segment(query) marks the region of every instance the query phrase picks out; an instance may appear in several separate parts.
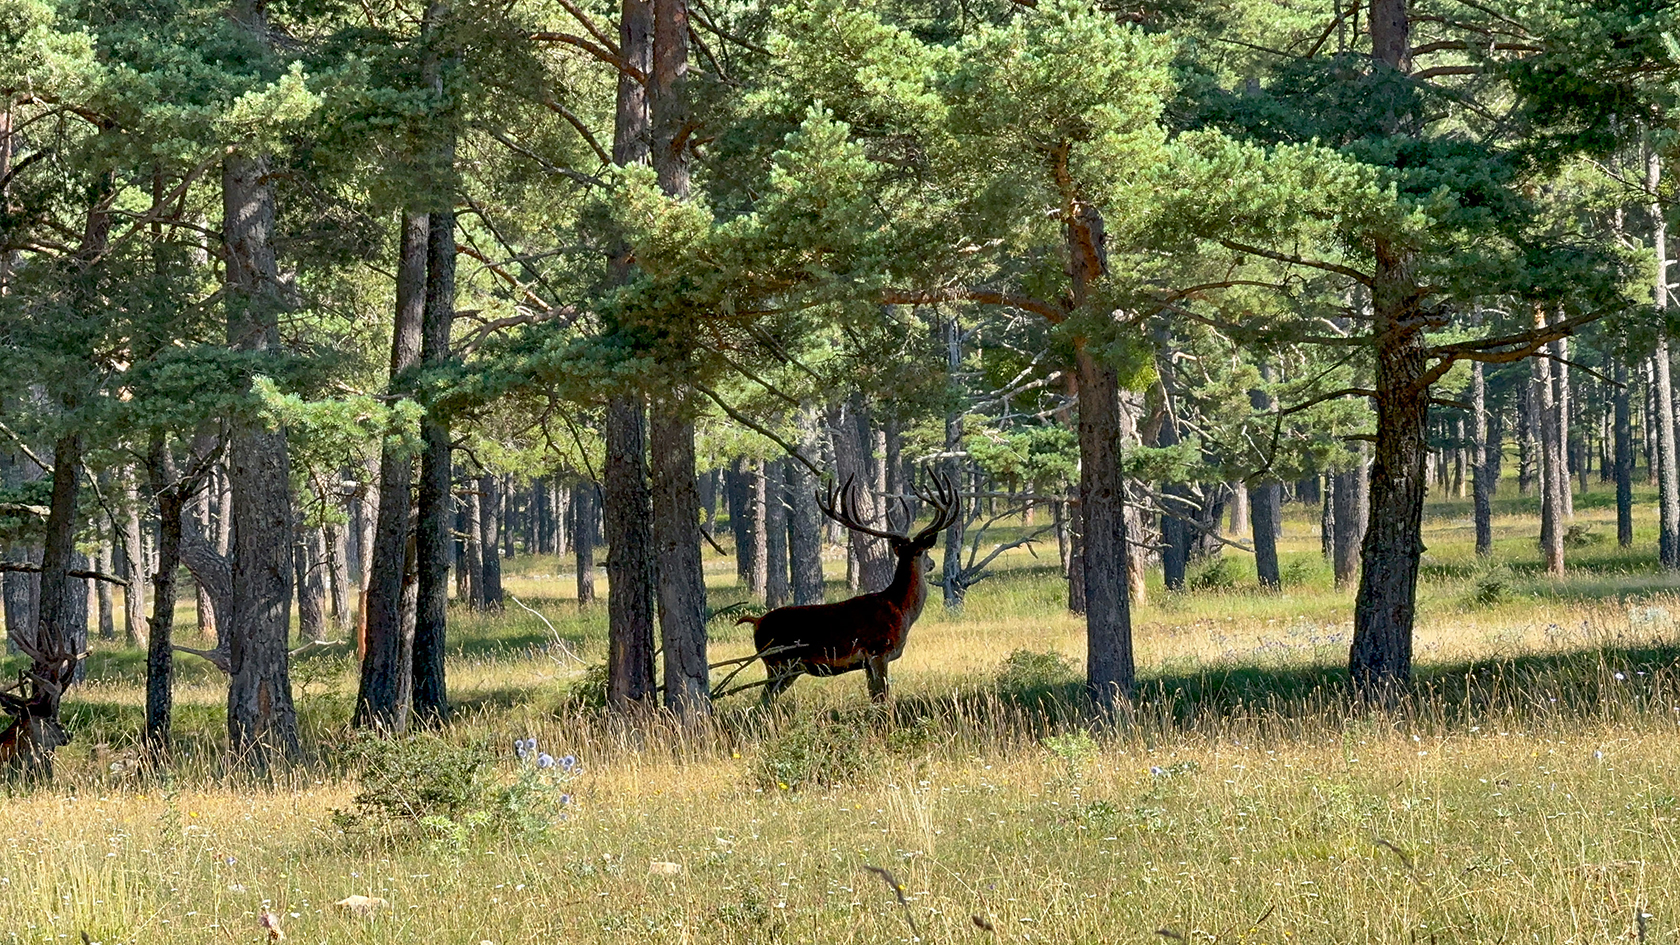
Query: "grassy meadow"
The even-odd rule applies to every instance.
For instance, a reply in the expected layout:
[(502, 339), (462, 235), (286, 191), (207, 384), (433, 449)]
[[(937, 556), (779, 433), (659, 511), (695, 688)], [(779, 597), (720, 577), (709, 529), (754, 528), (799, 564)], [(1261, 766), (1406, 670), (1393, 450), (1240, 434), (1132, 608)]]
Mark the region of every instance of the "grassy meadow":
[[(137, 763), (143, 660), (137, 651), (97, 644), (87, 682), (66, 701), (75, 741), (59, 755), (57, 782), (0, 799), (0, 942), (205, 943), (269, 941), (258, 917), (270, 909), (291, 943), (678, 943), (1559, 942), (1674, 941), (1680, 922), (1680, 755), (1671, 755), (1680, 732), (1680, 581), (1656, 570), (1654, 511), (1642, 493), (1637, 546), (1616, 548), (1612, 494), (1597, 482), (1577, 503), (1570, 577), (1555, 582), (1539, 571), (1534, 504), (1509, 493), (1498, 498), (1496, 565), (1475, 560), (1468, 499), (1434, 498), (1428, 511), (1416, 701), (1396, 714), (1351, 713), (1342, 693), (1352, 594), (1335, 590), (1318, 550), (1316, 510), (1288, 506), (1282, 592), (1254, 590), (1252, 562), (1234, 550), (1196, 593), (1169, 596), (1156, 583), (1134, 615), (1142, 693), (1129, 715), (1093, 720), (1080, 700), (1083, 628), (1064, 608), (1053, 543), (1012, 553), (957, 614), (930, 603), (893, 673), (895, 700), (885, 711), (868, 707), (861, 675), (801, 681), (768, 713), (750, 692), (721, 703), (714, 729), (692, 734), (657, 721), (621, 728), (591, 709), (586, 678), (605, 653), (605, 607), (578, 611), (567, 561), (527, 557), (508, 562), (506, 614), (454, 614), (449, 679), (456, 719), (439, 737), (392, 748), (355, 737), (347, 724), (355, 687), (354, 654), (343, 646), (303, 656), (294, 675), (308, 757), (261, 783), (223, 764), (222, 679), (198, 658), (179, 657), (178, 757), (159, 769)], [(740, 599), (732, 563), (707, 551), (714, 607)], [(750, 654), (748, 628), (714, 623), (713, 660)], [(516, 757), (513, 742), (526, 737), (579, 765), (541, 769)], [(333, 905), (352, 894), (380, 900), (359, 911)], [(190, 608), (182, 608), (182, 643), (197, 645)]]

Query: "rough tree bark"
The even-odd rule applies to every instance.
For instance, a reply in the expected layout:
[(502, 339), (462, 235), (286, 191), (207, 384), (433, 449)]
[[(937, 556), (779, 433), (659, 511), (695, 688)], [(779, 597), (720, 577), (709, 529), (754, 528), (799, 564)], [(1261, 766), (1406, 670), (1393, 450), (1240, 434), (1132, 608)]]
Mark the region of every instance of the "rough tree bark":
[[(1659, 561), (1665, 570), (1680, 571), (1680, 452), (1677, 448), (1670, 345), (1666, 330), (1658, 329), (1656, 350), (1651, 360), (1653, 413), (1651, 418), (1654, 430), (1659, 506)], [(1662, 325), (1668, 305), (1667, 271), (1668, 265), (1666, 242), (1667, 228), (1663, 205), (1654, 201), (1650, 206), (1657, 271), (1653, 292), (1658, 324)], [(1649, 193), (1658, 194), (1661, 183), (1661, 160), (1656, 148), (1648, 151), (1646, 184)]]
[(503, 513), (503, 496), (500, 476), (486, 472), (478, 478), (479, 508), (479, 542), (482, 558), (481, 564), (482, 582), (482, 608), (489, 611), (500, 611), (505, 604), (501, 570), (501, 532)]
[[(639, 392), (616, 392), (608, 401), (605, 418), (606, 456), (602, 488), (610, 586), (609, 613), (608, 705), (620, 714), (636, 706), (651, 703), (655, 693), (653, 658), (654, 644), (652, 503), (648, 479), (645, 404)], [(650, 153), (651, 129), (646, 85), (627, 70), (620, 70), (617, 88), (613, 160), (619, 167), (647, 162)], [(622, 0), (620, 7), (620, 57), (625, 66), (646, 76), (652, 72), (653, 14), (652, 0)], [(632, 277), (633, 261), (628, 246), (616, 247), (609, 269), (612, 281), (622, 285)]]
[[(446, 419), (428, 413), (421, 426), (423, 448), (417, 498), (416, 546), (417, 562), (416, 618), (412, 647), (412, 713), (422, 724), (439, 724), (448, 716), (448, 706), (445, 660), (452, 527), (453, 523), (451, 435)], [(442, 364), (449, 359), (454, 307), (455, 245), (455, 217), (450, 209), (434, 209), (428, 216), (427, 278), (422, 324), (420, 364)]]
[[(1534, 411), (1539, 421), (1541, 510), (1540, 535), (1541, 555), (1549, 574), (1560, 578), (1564, 572), (1564, 530), (1565, 510), (1563, 496), (1569, 489), (1569, 475), (1563, 452), (1557, 406), (1554, 400), (1556, 389), (1552, 372), (1553, 362), (1544, 356), (1537, 356), (1531, 359)], [(1542, 327), (1546, 320), (1543, 308), (1537, 305), (1535, 309), (1535, 327)]]
[[(880, 502), (873, 488), (873, 464), (870, 458), (873, 437), (863, 436), (868, 424), (864, 414), (862, 394), (854, 392), (847, 400), (833, 403), (828, 408), (827, 419), (834, 456), (837, 485), (844, 487), (848, 482), (853, 485), (857, 513), (862, 523), (878, 528), (881, 521)], [(845, 537), (858, 563), (860, 589), (871, 592), (883, 589), (891, 582), (895, 562), (881, 540), (849, 529)]]
[[(1368, 701), (1392, 701), (1410, 679), (1417, 579), (1423, 547), (1421, 529), (1426, 484), (1424, 467), (1430, 394), (1423, 377), (1426, 366), (1424, 327), (1414, 308), (1420, 299), (1409, 252), (1398, 250), (1385, 240), (1378, 240), (1372, 293), (1376, 348), (1377, 433), (1369, 486), (1367, 527), (1362, 546), (1360, 582), (1355, 604), (1354, 635), (1348, 663), (1355, 694)], [(1373, 22), (1377, 6), (1391, 6), (1400, 0), (1373, 2)]]
[[(822, 537), (823, 519), (816, 502), (817, 479), (809, 468), (797, 460), (786, 462), (786, 482), (789, 505), (788, 518), (788, 541), (791, 577), (792, 604), (800, 606), (824, 603), (824, 580), (822, 560)], [(817, 419), (813, 410), (801, 413), (799, 424), (801, 435), (800, 450), (807, 458), (820, 455), (820, 436)]]
[[(366, 569), (367, 587), (364, 609), (364, 654), (353, 724), (401, 733), (407, 726), (409, 706), (399, 703), (398, 694), (411, 689), (413, 639), (404, 627), (402, 612), (405, 570), (411, 523), (414, 459), (395, 438), (388, 438), (382, 448), (379, 470), (378, 507)], [(390, 365), (391, 392), (398, 395), (408, 390), (407, 374), (419, 361), (424, 313), (429, 219), (425, 213), (405, 212), (402, 216), (396, 283), (396, 307)]]
[(1476, 554), (1484, 557), (1492, 555), (1491, 508), (1491, 484), (1487, 460), (1489, 427), (1486, 405), (1486, 385), (1483, 365), (1478, 362), (1471, 365), (1472, 473), (1473, 509)]
[[(664, 704), (682, 718), (691, 720), (710, 713), (710, 692), (706, 651), (705, 588), (700, 549), (699, 502), (691, 397), (682, 386), (650, 400), (650, 436), (654, 542), (659, 570), (659, 615), (664, 658)], [(687, 0), (653, 0), (653, 51), (647, 93), (653, 144), (651, 157), (661, 189), (669, 198), (687, 199), (690, 185), (689, 159), (688, 50), (690, 27)], [(763, 479), (754, 477), (760, 509), (758, 535), (763, 533)], [(755, 556), (760, 584), (754, 590), (762, 594), (763, 557)], [(686, 368), (690, 352), (680, 351), (673, 356)]]
[(785, 467), (790, 460), (770, 460), (761, 464), (765, 486), (766, 578), (766, 604), (772, 608), (788, 605), (790, 601), (790, 584), (788, 510)]
[[(293, 595), (293, 522), (287, 437), (284, 428), (273, 428), (253, 410), (239, 411), (228, 420), (228, 476), (231, 493), (233, 624), (224, 631), (230, 670), (227, 723), (232, 754), (261, 769), (275, 753), (292, 757), (299, 746), (289, 673), (290, 607)], [(274, 190), (267, 156), (234, 152), (223, 160), (223, 236), (226, 280), (224, 295), (228, 310), (228, 346), (237, 351), (257, 353), (280, 351), (279, 314), (283, 301), (272, 238), (275, 220)], [(232, 21), (266, 43), (269, 33), (263, 5), (255, 0), (235, 0), (230, 10)]]
[(1612, 392), (1614, 412), (1614, 473), (1616, 488), (1617, 528), (1618, 544), (1622, 547), (1631, 547), (1634, 542), (1632, 485), (1634, 458), (1629, 389), (1629, 373), (1624, 355), (1618, 355), (1615, 367), (1615, 387)]
[(595, 502), (597, 488), (594, 483), (585, 482), (579, 484), (572, 492), (572, 542), (575, 561), (576, 595), (580, 607), (588, 606), (596, 602), (595, 573), (595, 555), (596, 519)]

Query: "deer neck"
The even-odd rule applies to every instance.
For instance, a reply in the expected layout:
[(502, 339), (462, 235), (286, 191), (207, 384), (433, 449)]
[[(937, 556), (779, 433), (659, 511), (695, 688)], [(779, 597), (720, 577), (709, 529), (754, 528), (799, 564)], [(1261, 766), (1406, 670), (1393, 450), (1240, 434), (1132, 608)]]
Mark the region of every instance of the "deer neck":
[(926, 597), (927, 591), (921, 564), (924, 554), (919, 552), (913, 555), (899, 557), (893, 579), (884, 593), (904, 610), (912, 621), (918, 616)]

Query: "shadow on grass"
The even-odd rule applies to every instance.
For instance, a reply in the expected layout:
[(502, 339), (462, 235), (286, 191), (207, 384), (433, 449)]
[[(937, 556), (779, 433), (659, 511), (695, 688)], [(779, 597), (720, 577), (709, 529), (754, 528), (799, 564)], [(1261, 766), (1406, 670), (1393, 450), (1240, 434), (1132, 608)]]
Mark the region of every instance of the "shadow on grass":
[(1233, 665), (1141, 676), (1133, 703), (1110, 717), (1097, 712), (1082, 681), (1070, 673), (1011, 676), (1007, 669), (996, 682), (941, 696), (914, 695), (898, 698), (892, 708), (897, 724), (913, 724), (926, 717), (1002, 734), (1009, 731), (1041, 737), (1072, 726), (1098, 726), (1150, 736), (1222, 736), (1257, 730), (1297, 736), (1309, 731), (1337, 732), (1352, 718), (1369, 714), (1429, 730), (1461, 729), (1491, 719), (1553, 723), (1591, 720), (1628, 712), (1668, 720), (1680, 709), (1680, 643), (1615, 643), (1559, 652), (1421, 666), (1405, 695), (1396, 706), (1373, 714), (1351, 699), (1347, 668), (1325, 664), (1276, 667)]

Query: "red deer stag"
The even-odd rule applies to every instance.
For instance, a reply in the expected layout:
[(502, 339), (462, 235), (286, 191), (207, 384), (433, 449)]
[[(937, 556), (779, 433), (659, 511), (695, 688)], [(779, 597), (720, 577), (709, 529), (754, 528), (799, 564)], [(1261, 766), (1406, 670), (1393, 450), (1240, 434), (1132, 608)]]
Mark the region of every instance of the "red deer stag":
[(886, 540), (897, 560), (893, 579), (886, 588), (830, 604), (783, 607), (738, 622), (754, 624), (756, 649), (765, 664), (768, 679), (762, 696), (766, 705), (803, 674), (826, 677), (862, 669), (866, 673), (870, 697), (878, 702), (888, 698), (888, 663), (900, 657), (911, 626), (919, 616), (927, 595), (925, 577), (932, 565), (928, 552), (960, 512), (956, 489), (949, 480), (932, 474), (933, 490), (916, 489), (917, 495), (935, 511), (933, 521), (913, 536), (874, 529), (858, 521), (855, 509), (855, 484), (849, 479), (844, 489), (830, 489), (826, 503), (820, 503), (823, 513), (848, 529)]

